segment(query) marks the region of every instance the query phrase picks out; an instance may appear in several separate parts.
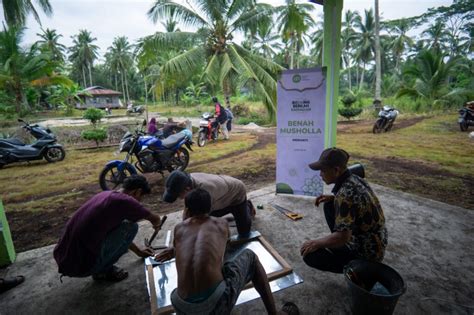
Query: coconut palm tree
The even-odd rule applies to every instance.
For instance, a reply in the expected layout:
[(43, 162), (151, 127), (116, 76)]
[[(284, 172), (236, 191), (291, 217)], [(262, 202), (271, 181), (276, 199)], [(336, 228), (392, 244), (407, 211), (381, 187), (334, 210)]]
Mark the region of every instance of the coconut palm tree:
[(375, 44), (374, 48), (375, 52), (375, 91), (374, 104), (381, 103), (381, 87), (382, 81), (381, 60), (381, 56), (380, 33), (380, 25), (379, 4), (379, 0), (374, 0), (375, 16), (375, 26), (374, 33)]
[(393, 23), (389, 27), (389, 32), (394, 35), (392, 39), (391, 46), (392, 52), (395, 59), (395, 69), (397, 74), (400, 74), (400, 67), (403, 54), (407, 51), (407, 49), (414, 46), (414, 42), (412, 38), (406, 34), (413, 26), (408, 19), (401, 19)]
[(288, 42), (290, 50), (290, 69), (293, 69), (298, 63), (298, 56), (307, 41), (306, 35), (310, 28), (314, 26), (315, 22), (311, 15), (314, 9), (313, 4), (307, 3), (298, 3), (294, 0), (286, 0), (286, 5), (283, 5), (276, 8), (278, 15), (277, 20), (278, 28), (282, 35), (283, 41)]
[(461, 59), (457, 57), (451, 58), (446, 62), (444, 60), (445, 56), (435, 50), (423, 50), (418, 55), (413, 64), (409, 65), (404, 69), (403, 74), (407, 81), (404, 87), (399, 90), (396, 97), (408, 96), (414, 99), (419, 99), (426, 103), (430, 109), (433, 106), (448, 104), (449, 100), (454, 97), (459, 96), (467, 92), (461, 89), (454, 89), (450, 87), (448, 79), (461, 65), (460, 63)]
[(270, 21), (269, 23), (262, 23), (257, 27), (257, 31), (255, 35), (255, 47), (256, 51), (266, 58), (269, 59), (273, 58), (276, 54), (276, 50), (280, 50), (282, 45), (278, 42), (281, 36), (273, 32), (274, 26), (273, 22)]
[(428, 44), (427, 47), (429, 49), (434, 49), (438, 51), (438, 52), (442, 51), (446, 51), (446, 43), (448, 35), (447, 30), (446, 32), (444, 23), (440, 20), (438, 20), (427, 29), (422, 32), (422, 36), (425, 38), (425, 42)]
[[(341, 33), (342, 49), (342, 65), (347, 69), (348, 77), (348, 86), (351, 91), (352, 89), (352, 78), (351, 71), (354, 47), (353, 46), (356, 36), (355, 37), (356, 32), (354, 28), (355, 23), (356, 19), (360, 19), (360, 14), (356, 11), (347, 10), (344, 15), (344, 18), (342, 24), (343, 28)], [(322, 55), (323, 29), (321, 24), (320, 30), (319, 28), (320, 35), (318, 35), (319, 50), (321, 57)]]
[(275, 63), (251, 52), (234, 42), (233, 43), (234, 33), (243, 31), (268, 13), (264, 7), (258, 4), (253, 7), (253, 0), (225, 0), (219, 1), (203, 0), (187, 1), (187, 5), (182, 5), (170, 0), (156, 0), (148, 13), (149, 17), (155, 22), (170, 15), (171, 10), (174, 10), (177, 20), (186, 25), (194, 26), (200, 29), (198, 33), (189, 33), (177, 32), (160, 34), (153, 39), (155, 47), (167, 48), (170, 44), (175, 45), (180, 41), (194, 39), (198, 41), (202, 34), (206, 35), (205, 41), (165, 62), (161, 68), (160, 79), (156, 84), (158, 93), (162, 94), (171, 79), (197, 72), (197, 69), (203, 69), (203, 78), (212, 85), (221, 89), (226, 96), (230, 96), (230, 88), (234, 85), (238, 88), (247, 84), (253, 84), (261, 96), (271, 118), (275, 118), (276, 98), (276, 75), (283, 68)]
[(129, 70), (133, 65), (133, 59), (131, 51), (132, 47), (125, 36), (115, 37), (111, 47), (108, 48), (108, 51), (105, 56), (108, 63), (112, 72), (119, 75), (121, 79), (122, 86), (122, 90), (126, 103), (130, 100), (127, 75)]
[(359, 86), (359, 90), (361, 90), (364, 82), (364, 76), (365, 68), (366, 64), (372, 60), (374, 55), (375, 47), (375, 23), (373, 11), (372, 9), (364, 11), (364, 20), (359, 16), (355, 18), (355, 25), (356, 33), (354, 36), (356, 50), (355, 53), (355, 57), (359, 64), (362, 63), (362, 69), (360, 77)]
[(56, 30), (52, 30), (48, 29), (44, 30), (42, 29), (43, 34), (35, 34), (41, 38), (35, 44), (41, 51), (45, 52), (49, 52), (52, 56), (52, 60), (57, 61), (62, 64), (64, 63), (64, 54), (67, 49), (65, 45), (59, 43), (59, 38), (63, 36), (56, 33)]
[[(18, 28), (24, 26), (27, 18), (30, 13), (32, 13), (37, 22), (41, 25), (39, 15), (31, 0), (4, 0), (2, 1), (4, 17), (8, 27), (16, 26), (18, 30)], [(48, 0), (36, 0), (37, 3), (41, 9), (47, 16), (51, 16), (53, 12), (52, 7)]]
[(29, 107), (26, 96), (26, 88), (34, 86), (41, 87), (53, 84), (63, 84), (68, 85), (73, 83), (70, 80), (54, 72), (58, 65), (57, 63), (52, 61), (49, 54), (40, 54), (34, 49), (26, 50), (22, 49), (20, 45), (23, 35), (24, 29), (13, 26), (6, 29), (5, 25), (3, 30), (0, 34), (0, 64), (3, 65), (0, 69), (0, 88), (4, 89), (9, 94), (13, 96), (16, 110), (17, 113), (21, 113), (22, 109), (28, 109)]
[(87, 87), (86, 74), (87, 70), (89, 74), (89, 83), (91, 87), (93, 85), (92, 78), (92, 72), (93, 62), (97, 59), (98, 55), (98, 51), (99, 47), (97, 45), (91, 44), (98, 39), (92, 37), (90, 32), (86, 30), (80, 30), (78, 35), (72, 36), (73, 42), (73, 46), (69, 48), (70, 54), (69, 59), (78, 70), (82, 73), (83, 79), (84, 87)]

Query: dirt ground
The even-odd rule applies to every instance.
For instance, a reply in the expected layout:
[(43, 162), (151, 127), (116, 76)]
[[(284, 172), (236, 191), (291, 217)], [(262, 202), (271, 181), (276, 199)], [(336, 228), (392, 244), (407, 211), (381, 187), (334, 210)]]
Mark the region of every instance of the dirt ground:
[[(474, 178), (467, 176), (462, 177), (423, 163), (394, 157), (384, 158), (354, 156), (351, 158), (365, 163), (367, 172), (366, 176), (369, 181), (385, 186), (412, 193), (428, 198), (467, 208), (474, 209), (474, 191), (468, 187), (474, 187)], [(27, 211), (15, 211), (8, 213), (8, 217), (16, 249), (19, 252), (54, 243), (56, 242), (67, 220), (78, 207), (88, 198), (100, 190), (98, 183), (78, 188), (76, 189), (84, 191), (84, 198), (74, 200), (65, 206), (57, 207), (53, 205), (46, 211), (31, 212)], [(173, 212), (183, 208), (182, 203), (167, 204), (160, 201), (163, 190), (164, 180), (159, 174), (147, 175), (147, 179), (152, 183), (153, 193), (145, 197), (144, 202), (147, 206), (161, 214)], [(240, 173), (237, 177), (245, 182), (250, 192), (275, 181), (275, 160), (265, 161), (266, 167), (258, 174), (253, 174)], [(259, 128), (252, 131), (243, 128), (235, 132), (251, 132), (257, 136), (257, 143), (248, 150), (263, 148), (268, 144), (275, 143), (275, 128)], [(352, 121), (338, 123), (338, 133), (351, 133), (366, 132), (371, 129), (372, 121)], [(465, 183), (466, 191), (458, 192), (446, 191), (445, 187), (436, 186), (436, 178), (455, 178), (460, 179)], [(420, 122), (423, 118), (404, 119), (394, 126), (394, 130), (408, 127)], [(226, 156), (204, 162), (208, 164), (217, 163), (222, 159), (236, 157), (244, 151), (236, 151)], [(433, 174), (433, 184), (427, 187), (426, 181), (418, 180), (427, 174)], [(188, 171), (198, 171), (200, 164), (191, 161)], [(236, 168), (238, 168), (239, 159), (235, 159)], [(411, 174), (407, 178), (405, 174)], [(459, 198), (460, 194), (464, 198)]]

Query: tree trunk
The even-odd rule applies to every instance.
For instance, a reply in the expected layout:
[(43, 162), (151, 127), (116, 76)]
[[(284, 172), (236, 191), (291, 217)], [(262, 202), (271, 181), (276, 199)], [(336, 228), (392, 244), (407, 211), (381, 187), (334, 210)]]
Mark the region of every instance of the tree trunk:
[(124, 99), (124, 101), (128, 106), (128, 103), (125, 91), (124, 82), (123, 74), (121, 71), (121, 79), (122, 91)]
[(179, 90), (177, 87), (175, 90), (175, 104), (177, 107), (179, 100)]
[(360, 80), (359, 85), (359, 91), (363, 90), (362, 89), (363, 84), (364, 80), (365, 64), (366, 63), (363, 63), (363, 67), (362, 68)]
[(83, 76), (83, 80), (84, 86), (82, 87), (87, 88), (87, 84), (85, 72), (84, 67), (84, 65), (81, 66)]
[(92, 77), (92, 73), (90, 72), (92, 72), (91, 68), (91, 64), (89, 62), (88, 67), (89, 73), (90, 85), (91, 86), (93, 86)]
[(117, 91), (118, 90), (117, 73), (114, 73), (115, 83), (115, 90)]
[(294, 69), (294, 58), (295, 50), (293, 38), (293, 35), (291, 36), (292, 42), (290, 45), (290, 69)]
[(380, 33), (379, 0), (375, 0), (375, 49), (376, 61), (375, 96), (375, 100), (377, 101), (381, 101), (381, 81), (382, 77), (381, 68), (381, 58), (380, 37)]
[(130, 96), (128, 86), (128, 84), (127, 74), (124, 69), (125, 84), (127, 96), (127, 99), (130, 100)]
[(351, 68), (352, 67), (348, 66), (348, 84), (349, 90), (353, 91), (352, 90), (351, 77)]

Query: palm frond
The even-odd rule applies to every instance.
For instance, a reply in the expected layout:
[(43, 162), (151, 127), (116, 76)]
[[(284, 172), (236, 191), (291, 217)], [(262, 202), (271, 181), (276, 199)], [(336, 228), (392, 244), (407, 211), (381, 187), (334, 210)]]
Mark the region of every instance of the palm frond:
[(184, 24), (184, 25), (200, 27), (203, 26), (208, 25), (207, 21), (197, 13), (187, 7), (169, 0), (156, 0), (153, 5), (147, 13), (148, 17), (155, 23), (160, 19), (164, 19), (173, 14), (176, 19)]
[(205, 59), (205, 52), (204, 47), (196, 47), (169, 60), (162, 66), (161, 72), (166, 76), (178, 76), (188, 74), (194, 71), (198, 66), (202, 65)]

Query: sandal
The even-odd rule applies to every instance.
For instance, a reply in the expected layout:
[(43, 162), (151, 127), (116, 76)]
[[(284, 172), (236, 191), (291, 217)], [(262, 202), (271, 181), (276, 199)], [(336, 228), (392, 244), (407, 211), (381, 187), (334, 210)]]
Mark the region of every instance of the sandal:
[(128, 272), (116, 266), (112, 266), (112, 267), (109, 271), (92, 275), (93, 279), (97, 281), (103, 281), (118, 282), (128, 277)]
[(25, 277), (20, 275), (13, 278), (9, 278), (5, 279), (4, 278), (0, 278), (0, 293), (4, 292), (24, 282), (25, 278)]
[(289, 315), (298, 315), (300, 314), (299, 309), (293, 302), (286, 302), (282, 307), (282, 312), (283, 312)]

